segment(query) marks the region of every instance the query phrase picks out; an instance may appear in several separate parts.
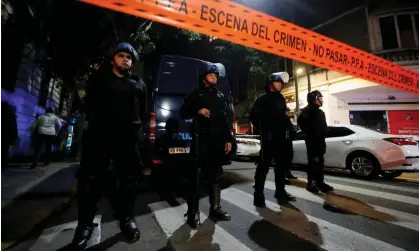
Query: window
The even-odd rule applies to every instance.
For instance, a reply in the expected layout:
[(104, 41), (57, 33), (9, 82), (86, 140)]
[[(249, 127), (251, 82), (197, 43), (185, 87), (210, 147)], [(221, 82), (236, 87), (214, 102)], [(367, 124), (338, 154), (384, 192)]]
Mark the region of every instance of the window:
[(418, 31), (419, 15), (418, 13), (405, 13), (401, 14), (386, 16), (379, 17), (379, 21), (381, 33), (382, 44), (383, 50), (386, 50), (400, 48), (410, 48), (419, 47)]
[(362, 126), (358, 126), (364, 129), (379, 133), (384, 134), (390, 134), (388, 133), (387, 132), (372, 128)]
[[(341, 137), (343, 137), (351, 135), (355, 133), (355, 132), (346, 127), (328, 127), (328, 132), (326, 138)], [(301, 131), (299, 131), (296, 136), (294, 140), (295, 141), (299, 140), (303, 140), (306, 138), (306, 134)]]
[(379, 131), (384, 132), (388, 131), (388, 122), (387, 115), (386, 111), (350, 111), (350, 124), (352, 125), (356, 125), (365, 127), (370, 128), (370, 129)]
[(193, 60), (190, 60), (179, 57), (180, 58), (173, 58), (167, 59), (162, 63), (161, 68), (159, 73), (158, 84), (159, 93), (164, 94), (188, 94), (192, 91), (198, 87), (198, 78), (196, 70), (197, 66), (197, 61)]
[(412, 18), (412, 15), (399, 15), (397, 17), (399, 29), (400, 39), (402, 49), (403, 48), (411, 48), (416, 47), (416, 44), (414, 34)]
[(327, 138), (339, 137), (343, 137), (348, 136), (355, 133), (353, 131), (346, 127), (329, 127), (328, 129)]
[(399, 48), (398, 44), (397, 33), (395, 24), (395, 20), (393, 16), (388, 17), (380, 18), (381, 37), (382, 39), (383, 49), (390, 49)]

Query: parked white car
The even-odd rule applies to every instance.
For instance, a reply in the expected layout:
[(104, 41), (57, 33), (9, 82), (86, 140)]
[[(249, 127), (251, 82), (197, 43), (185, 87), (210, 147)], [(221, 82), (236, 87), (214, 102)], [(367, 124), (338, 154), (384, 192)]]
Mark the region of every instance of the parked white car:
[[(419, 171), (419, 137), (400, 135), (393, 135), (375, 131), (361, 126), (340, 124), (338, 125), (330, 125), (326, 140), (327, 150), (325, 156), (325, 166), (345, 169), (349, 169), (351, 173), (360, 178), (372, 178), (381, 175), (387, 178), (393, 178), (399, 176), (406, 171)], [(297, 138), (293, 141), (294, 151), (294, 164), (308, 164), (303, 132), (297, 132)]]
[(252, 159), (257, 157), (259, 154), (260, 148), (260, 144), (259, 135), (258, 135), (237, 134), (236, 133), (237, 150), (236, 155), (237, 157), (246, 158)]

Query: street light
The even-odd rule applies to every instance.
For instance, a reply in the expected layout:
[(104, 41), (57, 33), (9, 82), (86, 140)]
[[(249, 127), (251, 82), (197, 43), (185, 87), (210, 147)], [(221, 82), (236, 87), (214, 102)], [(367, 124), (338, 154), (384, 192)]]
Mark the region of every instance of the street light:
[(298, 74), (302, 74), (304, 72), (303, 68), (298, 68), (296, 72)]

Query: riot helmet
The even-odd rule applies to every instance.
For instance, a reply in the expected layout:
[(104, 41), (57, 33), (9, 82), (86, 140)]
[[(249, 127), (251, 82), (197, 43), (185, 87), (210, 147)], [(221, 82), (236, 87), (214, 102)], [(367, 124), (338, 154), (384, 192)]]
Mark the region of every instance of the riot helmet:
[[(138, 54), (135, 50), (133, 46), (128, 43), (123, 42), (117, 45), (116, 49), (113, 51), (112, 56), (112, 64), (115, 70), (116, 70), (122, 75), (126, 77), (127, 77), (131, 76), (131, 72), (134, 62), (138, 60), (139, 58)], [(121, 52), (127, 53), (131, 55), (131, 62), (128, 63), (125, 58), (120, 57), (116, 57), (116, 55)]]
[(120, 43), (119, 43), (113, 52), (112, 56), (115, 56), (116, 53), (121, 52), (125, 52), (131, 54), (133, 63), (139, 60), (139, 56), (137, 52), (131, 44), (124, 42)]
[[(323, 104), (322, 98), (323, 96), (321, 92), (317, 90), (315, 90), (307, 94), (307, 100), (308, 104), (314, 104), (320, 106), (324, 105)], [(318, 101), (318, 103), (315, 102)]]
[[(220, 76), (220, 74), (219, 70), (217, 66), (213, 64), (207, 64), (205, 67), (202, 77), (202, 81), (213, 84), (216, 84), (219, 76)], [(211, 81), (207, 79), (208, 74), (212, 74), (213, 72), (216, 76), (216, 79)]]
[(269, 91), (269, 86), (275, 82), (279, 82), (281, 85), (281, 87), (279, 89), (279, 91), (276, 87), (275, 89), (280, 92), (282, 90), (283, 86), (289, 82), (289, 74), (286, 72), (278, 72), (270, 74), (266, 80), (265, 85), (265, 91)]

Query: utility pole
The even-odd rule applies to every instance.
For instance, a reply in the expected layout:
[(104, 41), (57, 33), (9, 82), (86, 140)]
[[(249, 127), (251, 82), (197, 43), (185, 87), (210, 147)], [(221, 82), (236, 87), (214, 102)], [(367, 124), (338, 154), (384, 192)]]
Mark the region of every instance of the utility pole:
[(307, 67), (304, 67), (306, 73), (308, 84), (308, 93), (311, 92), (311, 83), (310, 74), (308, 70), (307, 71)]
[(296, 119), (299, 113), (299, 94), (298, 79), (298, 75), (295, 68), (295, 62), (293, 59), (292, 63), (293, 67), (293, 73), (295, 77), (294, 76), (295, 86), (295, 97), (296, 101), (295, 114)]

